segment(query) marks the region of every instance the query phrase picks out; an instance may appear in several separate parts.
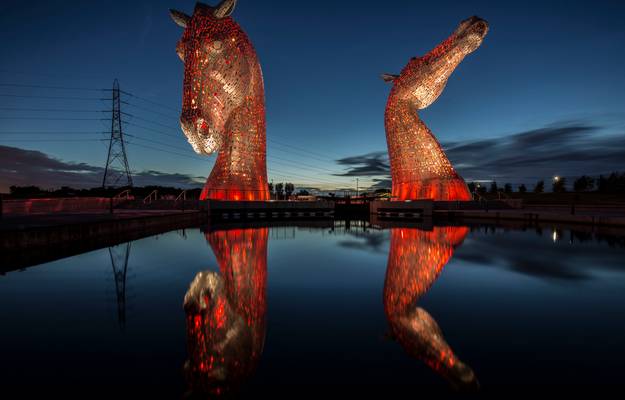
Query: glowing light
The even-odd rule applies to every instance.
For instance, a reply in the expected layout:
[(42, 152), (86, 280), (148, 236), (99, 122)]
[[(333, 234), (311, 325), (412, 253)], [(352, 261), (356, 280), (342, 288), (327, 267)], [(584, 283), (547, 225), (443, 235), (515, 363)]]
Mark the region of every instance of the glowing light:
[(393, 336), (411, 356), (420, 359), (435, 371), (447, 379), (454, 385), (462, 389), (477, 388), (477, 380), (471, 368), (458, 359), (444, 339), (443, 333), (432, 316), (422, 308), (416, 306), (418, 301), (430, 288), (453, 255), (454, 248), (460, 245), (470, 230), (465, 227), (434, 227), (432, 231), (422, 231), (417, 229), (397, 228), (391, 229), (390, 249), (384, 287), (384, 308)]
[(262, 354), (266, 330), (266, 289), (268, 228), (240, 229), (207, 233), (206, 238), (213, 250), (219, 266), (219, 273), (207, 271), (198, 273), (187, 291), (184, 301), (184, 307), (187, 318), (187, 336), (188, 360), (185, 364), (185, 371), (188, 383), (192, 392), (198, 395), (224, 393), (236, 389), (254, 372)]
[(269, 200), (267, 180), (266, 155), (266, 133), (264, 88), (261, 68), (254, 48), (246, 34), (230, 16), (236, 4), (235, 0), (223, 0), (216, 8), (198, 2), (192, 17), (178, 11), (171, 10), (172, 17), (177, 24), (185, 28), (183, 35), (176, 48), (178, 54), (184, 64), (183, 104), (181, 118), (181, 127), (192, 147), (198, 154), (208, 155), (219, 152), (214, 167), (201, 194), (201, 199), (236, 200)]
[(427, 126), (419, 119), (416, 110), (425, 108), (435, 101), (442, 92), (450, 75), (464, 58), (480, 46), (488, 30), (486, 21), (473, 17), (462, 22), (453, 34), (429, 53), (420, 58), (413, 58), (398, 76), (390, 75), (382, 76), (387, 81), (394, 83), (387, 104), (385, 115), (385, 123), (392, 178), (392, 197), (397, 199), (471, 200), (471, 195), (465, 182), (457, 173), (446, 156), (441, 146)]

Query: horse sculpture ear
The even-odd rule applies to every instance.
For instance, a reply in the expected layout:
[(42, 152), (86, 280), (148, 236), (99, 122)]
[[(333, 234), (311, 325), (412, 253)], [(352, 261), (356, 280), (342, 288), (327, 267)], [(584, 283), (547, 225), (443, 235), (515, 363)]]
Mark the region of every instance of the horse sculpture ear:
[(213, 12), (214, 17), (218, 19), (228, 18), (233, 12), (236, 6), (237, 0), (224, 0), (217, 6), (216, 6)]
[(400, 75), (390, 74), (382, 74), (381, 77), (385, 82), (390, 83), (394, 82), (399, 76)]
[(189, 24), (191, 17), (186, 14), (176, 10), (170, 9), (170, 14), (174, 22), (179, 26), (186, 29)]

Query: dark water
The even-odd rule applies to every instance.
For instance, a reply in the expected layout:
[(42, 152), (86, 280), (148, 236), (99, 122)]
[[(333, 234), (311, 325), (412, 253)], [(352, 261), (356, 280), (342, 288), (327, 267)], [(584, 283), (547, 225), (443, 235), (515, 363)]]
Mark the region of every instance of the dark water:
[(622, 237), (550, 229), (513, 230), (481, 227), (453, 227), (376, 229), (366, 224), (354, 224), (348, 228), (338, 221), (333, 228), (291, 227), (177, 231), (37, 266), (0, 276), (0, 392), (97, 393), (108, 391), (121, 395), (136, 393), (176, 399), (193, 392), (254, 394), (260, 388), (327, 384), (363, 387), (377, 383), (396, 389), (411, 386), (444, 392), (487, 390), (508, 384), (521, 385), (621, 384), (625, 367), (625, 250)]

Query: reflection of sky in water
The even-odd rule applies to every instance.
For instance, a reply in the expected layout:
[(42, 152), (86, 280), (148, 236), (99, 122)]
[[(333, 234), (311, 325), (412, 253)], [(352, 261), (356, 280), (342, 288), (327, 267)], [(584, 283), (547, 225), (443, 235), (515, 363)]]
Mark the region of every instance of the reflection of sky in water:
[[(502, 382), (613, 382), (624, 368), (625, 300), (625, 249), (591, 241), (581, 244), (566, 231), (559, 233), (555, 244), (550, 229), (538, 236), (535, 231), (471, 232), (426, 294), (417, 303), (435, 319), (457, 356), (473, 368), (483, 387)], [(132, 242), (126, 286), (126, 324), (122, 331), (118, 323), (115, 284), (107, 248), (0, 276), (0, 318), (3, 322), (0, 334), (0, 384), (39, 383), (68, 385), (67, 376), (83, 384), (129, 385), (149, 387), (151, 391), (179, 396), (184, 390), (182, 367), (187, 356), (185, 344), (185, 316), (181, 306), (185, 293), (197, 272), (217, 269), (216, 258), (200, 230), (187, 230), (186, 239), (176, 232)], [(400, 345), (388, 338), (388, 326), (383, 305), (383, 290), (390, 242), (389, 231), (333, 233), (328, 229), (272, 228), (269, 234), (267, 269), (267, 334), (262, 359), (249, 384), (272, 382), (314, 383), (320, 380), (337, 383), (445, 383), (419, 361), (409, 358)]]

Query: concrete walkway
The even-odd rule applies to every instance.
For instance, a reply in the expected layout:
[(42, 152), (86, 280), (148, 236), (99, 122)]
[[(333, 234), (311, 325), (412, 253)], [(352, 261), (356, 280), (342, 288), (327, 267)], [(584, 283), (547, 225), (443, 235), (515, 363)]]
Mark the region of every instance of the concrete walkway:
[(94, 211), (74, 213), (37, 214), (27, 215), (4, 215), (0, 222), (0, 232), (29, 230), (31, 229), (61, 227), (62, 226), (88, 224), (113, 221), (120, 221), (165, 216), (198, 214), (200, 212), (195, 210), (185, 212), (172, 210), (155, 211), (151, 210), (116, 210), (112, 214), (108, 211)]
[(625, 227), (625, 210), (618, 209), (610, 210), (594, 210), (590, 209), (576, 210), (573, 215), (570, 209), (544, 209), (533, 208), (529, 209), (495, 210), (488, 211), (482, 210), (436, 210), (433, 216), (437, 217), (471, 219), (510, 220), (517, 220), (529, 222), (552, 222), (604, 226), (614, 226)]

